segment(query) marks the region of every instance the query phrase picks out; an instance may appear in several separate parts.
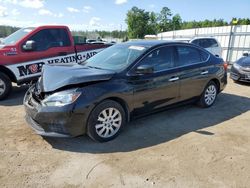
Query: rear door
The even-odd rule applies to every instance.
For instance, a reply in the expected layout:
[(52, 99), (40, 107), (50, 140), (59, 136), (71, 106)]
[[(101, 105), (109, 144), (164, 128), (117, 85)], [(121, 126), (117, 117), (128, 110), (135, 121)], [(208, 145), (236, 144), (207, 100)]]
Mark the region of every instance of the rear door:
[(181, 101), (189, 99), (193, 97), (198, 96), (203, 92), (204, 86), (207, 82), (209, 78), (208, 76), (209, 74), (209, 65), (208, 67), (209, 54), (197, 48), (191, 46), (185, 45), (177, 45), (176, 47), (178, 55), (178, 65), (179, 69), (180, 89), (180, 99)]
[[(178, 73), (176, 69), (175, 70), (176, 64), (176, 52), (174, 46), (165, 46), (154, 50), (144, 57), (142, 61), (138, 63), (132, 71), (131, 75), (129, 77), (129, 81), (134, 89), (134, 102), (135, 114), (147, 113), (153, 110), (156, 110), (167, 105), (175, 103), (179, 100), (179, 86), (180, 88), (178, 77)], [(144, 65), (148, 65), (153, 67), (154, 72), (150, 74), (145, 74), (137, 75), (134, 70), (139, 66), (143, 66)]]

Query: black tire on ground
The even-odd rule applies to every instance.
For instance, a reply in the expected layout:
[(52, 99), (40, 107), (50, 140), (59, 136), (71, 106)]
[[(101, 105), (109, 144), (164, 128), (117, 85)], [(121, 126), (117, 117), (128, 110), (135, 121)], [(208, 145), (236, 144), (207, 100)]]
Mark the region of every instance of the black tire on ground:
[(111, 140), (118, 136), (120, 132), (124, 126), (126, 122), (126, 119), (125, 112), (122, 106), (118, 103), (112, 100), (105, 100), (96, 106), (93, 110), (89, 116), (87, 124), (87, 134), (94, 140), (100, 142), (106, 142)]
[(12, 83), (9, 77), (5, 74), (0, 72), (0, 100), (2, 100), (8, 97), (12, 89)]
[(218, 91), (218, 87), (214, 81), (210, 81), (206, 86), (204, 89), (204, 90), (198, 102), (198, 105), (203, 108), (207, 108), (212, 106), (214, 103), (217, 97)]

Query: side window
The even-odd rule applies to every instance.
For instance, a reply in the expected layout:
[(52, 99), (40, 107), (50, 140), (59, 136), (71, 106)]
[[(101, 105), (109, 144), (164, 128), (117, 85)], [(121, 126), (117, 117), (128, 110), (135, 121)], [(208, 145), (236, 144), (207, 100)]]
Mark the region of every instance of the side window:
[(175, 50), (174, 47), (162, 47), (153, 51), (143, 59), (140, 63), (140, 65), (152, 65), (154, 69), (155, 72), (162, 71), (175, 67), (174, 58), (174, 54)]
[(200, 46), (204, 48), (209, 48), (210, 46), (210, 40), (208, 39), (200, 39)]
[(210, 55), (206, 52), (202, 51), (200, 51), (201, 57), (201, 61), (203, 61), (203, 62), (208, 60), (209, 56)]
[(208, 39), (210, 42), (210, 47), (218, 47), (218, 44), (216, 40), (214, 39)]
[(199, 41), (199, 39), (192, 41), (193, 44), (200, 46)]
[(183, 66), (193, 64), (198, 63), (203, 61), (203, 58), (201, 56), (201, 51), (195, 48), (187, 46), (177, 46), (177, 50), (179, 59), (179, 66)]
[(35, 51), (44, 51), (50, 48), (55, 47), (63, 47), (70, 46), (70, 40), (66, 30), (64, 29), (45, 29), (40, 31), (28, 39), (28, 40), (32, 40), (36, 42), (36, 47)]
[(41, 30), (43, 31), (40, 31), (28, 39), (28, 40), (32, 40), (35, 41), (36, 46), (35, 47), (35, 51), (42, 51), (46, 50), (48, 45), (47, 36), (47, 31), (45, 30)]
[(199, 45), (204, 48), (218, 47), (218, 44), (216, 40), (214, 39), (200, 39)]

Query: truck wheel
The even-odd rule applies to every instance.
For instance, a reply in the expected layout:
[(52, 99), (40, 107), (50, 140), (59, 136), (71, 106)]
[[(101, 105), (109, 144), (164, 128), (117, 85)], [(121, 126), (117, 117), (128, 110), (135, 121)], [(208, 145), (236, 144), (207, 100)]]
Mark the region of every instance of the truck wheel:
[(88, 123), (87, 132), (88, 134), (93, 140), (101, 142), (106, 142), (111, 140), (115, 138), (120, 132), (126, 121), (125, 119), (126, 119), (125, 113), (123, 107), (118, 103), (114, 101), (110, 100), (105, 100), (96, 106), (89, 116)]
[(11, 81), (7, 75), (3, 73), (0, 73), (0, 100), (2, 100), (6, 98), (10, 93), (12, 88), (12, 84)]

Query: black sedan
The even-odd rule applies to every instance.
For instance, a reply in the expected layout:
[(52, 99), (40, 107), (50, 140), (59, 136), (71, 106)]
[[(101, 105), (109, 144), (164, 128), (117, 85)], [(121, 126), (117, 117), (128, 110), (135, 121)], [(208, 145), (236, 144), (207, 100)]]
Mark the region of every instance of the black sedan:
[(73, 65), (50, 66), (48, 65), (44, 66), (42, 76), (37, 83), (30, 88), (25, 95), (24, 102), (26, 113), (26, 120), (38, 134), (46, 136), (77, 136), (86, 133), (93, 139), (101, 142), (108, 141), (116, 137), (127, 122), (135, 117), (152, 112), (161, 110), (170, 105), (186, 101), (198, 102), (201, 107), (209, 107), (214, 104), (217, 94), (224, 89), (227, 83), (226, 66), (221, 58), (216, 57), (207, 51), (195, 45), (191, 44), (176, 42), (156, 41), (137, 41), (118, 44), (104, 50), (81, 64)]
[(249, 54), (245, 54), (244, 53), (245, 57), (243, 57), (238, 60), (233, 64), (231, 69), (230, 78), (234, 80), (235, 81), (250, 82), (250, 56), (247, 55)]

